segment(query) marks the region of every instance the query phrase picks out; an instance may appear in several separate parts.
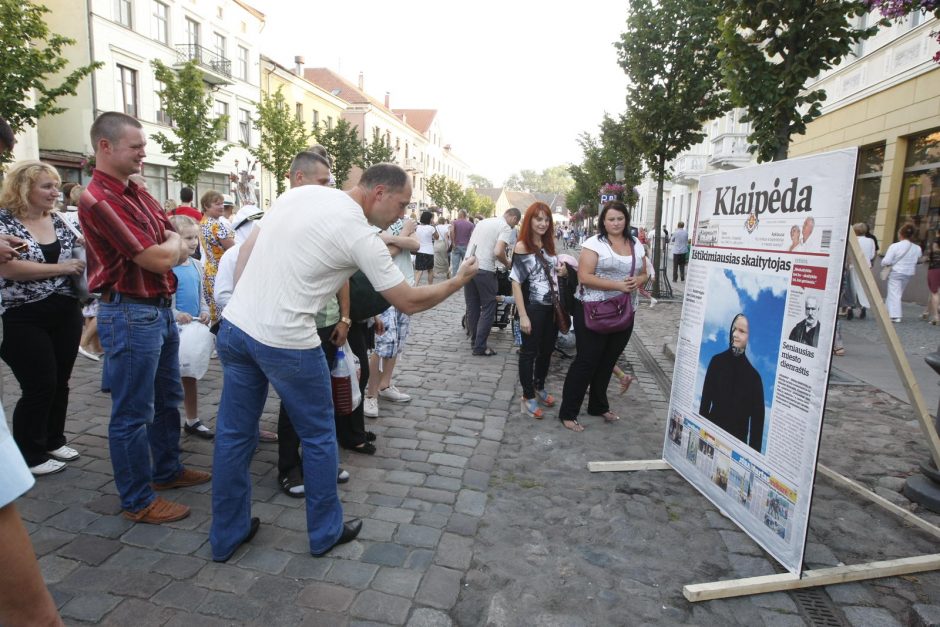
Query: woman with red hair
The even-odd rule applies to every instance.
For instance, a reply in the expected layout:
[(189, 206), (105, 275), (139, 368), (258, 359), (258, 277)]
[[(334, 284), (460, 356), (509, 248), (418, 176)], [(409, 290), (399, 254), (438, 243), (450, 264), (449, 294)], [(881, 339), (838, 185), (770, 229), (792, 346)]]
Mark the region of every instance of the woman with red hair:
[(565, 275), (565, 265), (559, 264), (555, 255), (553, 222), (550, 207), (543, 202), (535, 202), (527, 209), (523, 218), (518, 240), (514, 248), (510, 278), (522, 335), (522, 344), (519, 355), (519, 376), (523, 391), (522, 404), (522, 413), (540, 419), (544, 416), (539, 403), (547, 407), (555, 405), (555, 398), (545, 390), (544, 386), (557, 333), (551, 296), (558, 291), (558, 274)]

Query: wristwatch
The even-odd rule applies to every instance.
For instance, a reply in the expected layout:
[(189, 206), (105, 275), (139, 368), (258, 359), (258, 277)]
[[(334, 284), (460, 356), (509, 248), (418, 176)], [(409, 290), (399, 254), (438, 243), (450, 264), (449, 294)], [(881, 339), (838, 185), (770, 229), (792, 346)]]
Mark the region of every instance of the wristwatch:
[(352, 320), (348, 317), (341, 317), (339, 321), (340, 322), (344, 323), (348, 326), (351, 326)]

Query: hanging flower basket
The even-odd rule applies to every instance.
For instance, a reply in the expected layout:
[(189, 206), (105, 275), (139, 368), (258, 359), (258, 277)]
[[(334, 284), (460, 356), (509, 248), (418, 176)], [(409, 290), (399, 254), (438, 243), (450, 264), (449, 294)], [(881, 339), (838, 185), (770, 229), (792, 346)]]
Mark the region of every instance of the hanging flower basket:
[(607, 183), (602, 186), (599, 193), (607, 195), (622, 194), (625, 189), (624, 185), (617, 183)]

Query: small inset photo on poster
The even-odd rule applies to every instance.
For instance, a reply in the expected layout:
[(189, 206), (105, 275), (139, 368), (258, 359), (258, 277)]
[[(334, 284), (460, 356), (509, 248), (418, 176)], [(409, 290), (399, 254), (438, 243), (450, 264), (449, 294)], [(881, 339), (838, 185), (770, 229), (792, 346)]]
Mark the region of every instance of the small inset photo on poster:
[(745, 507), (749, 507), (751, 498), (751, 485), (753, 473), (743, 469), (738, 466), (733, 466), (729, 476), (729, 488), (728, 492), (737, 500), (737, 502)]
[(789, 526), (788, 523), (792, 504), (785, 498), (781, 495), (773, 491), (769, 491), (766, 500), (766, 509), (764, 517), (764, 524), (781, 538), (786, 539)]
[(709, 273), (696, 385), (696, 401), (700, 415), (756, 451), (765, 453), (777, 367), (781, 332), (785, 311), (789, 276), (776, 276), (769, 273), (713, 267)]
[(818, 347), (821, 325), (820, 326), (821, 305), (824, 293), (820, 290), (808, 289), (798, 290), (794, 289), (791, 293), (792, 299), (791, 309), (798, 310), (803, 316), (789, 331), (788, 339), (795, 342), (814, 348)]
[(727, 492), (729, 483), (730, 463), (730, 459), (724, 455), (720, 455), (713, 472), (712, 481), (723, 491)]
[(681, 445), (683, 429), (683, 420), (679, 412), (674, 411), (671, 415), (668, 427), (668, 440), (677, 446)]

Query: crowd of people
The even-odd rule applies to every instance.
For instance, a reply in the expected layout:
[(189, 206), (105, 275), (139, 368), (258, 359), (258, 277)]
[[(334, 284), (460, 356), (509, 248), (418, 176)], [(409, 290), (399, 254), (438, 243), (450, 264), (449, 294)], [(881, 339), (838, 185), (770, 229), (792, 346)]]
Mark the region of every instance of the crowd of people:
[[(582, 409), (610, 425), (620, 420), (607, 397), (611, 379), (617, 377), (623, 394), (634, 378), (616, 366), (631, 337), (638, 299), (653, 272), (643, 233), (632, 225), (629, 207), (617, 200), (603, 205), (594, 235), (554, 223), (552, 209), (542, 201), (486, 219), (461, 212), (450, 222), (433, 209), (410, 215), (411, 177), (395, 164), (377, 164), (365, 170), (352, 190), (335, 190), (330, 155), (319, 145), (298, 152), (289, 169), (290, 188), (264, 212), (250, 203), (236, 210), (230, 197), (211, 189), (197, 200), (192, 189), (184, 186), (178, 203), (160, 203), (149, 193), (141, 173), (147, 141), (141, 124), (132, 116), (107, 111), (89, 129), (96, 165), (89, 185), (63, 184), (55, 168), (37, 161), (19, 162), (6, 172), (0, 197), (0, 291), (3, 307), (0, 355), (20, 385), (21, 395), (12, 412), (12, 438), (0, 419), (0, 537), (17, 563), (17, 582), (0, 573), (0, 596), (18, 595), (31, 601), (0, 604), (26, 616), (54, 615), (55, 610), (28, 549), (29, 540), (10, 503), (39, 477), (63, 471), (82, 454), (66, 441), (70, 378), (77, 355), (102, 362), (102, 389), (112, 396), (107, 442), (123, 517), (137, 523), (163, 524), (189, 516), (189, 506), (162, 496), (175, 488), (211, 483), (212, 515), (210, 538), (212, 559), (224, 563), (259, 531), (260, 519), (252, 516), (250, 461), (260, 441), (278, 442), (277, 484), (286, 496), (305, 499), (309, 552), (317, 557), (359, 536), (362, 521), (345, 519), (337, 486), (351, 477), (339, 464), (339, 448), (363, 455), (376, 454), (378, 437), (364, 421), (381, 417), (381, 403), (409, 403), (412, 397), (395, 385), (395, 368), (408, 343), (412, 316), (462, 291), (470, 355), (483, 358), (497, 355), (489, 340), (500, 307), (517, 322), (520, 415), (540, 420), (554, 407), (563, 428), (583, 432)], [(907, 224), (886, 252), (889, 312), (900, 322), (900, 297), (917, 261), (928, 261), (932, 298), (924, 318), (937, 325), (940, 282), (940, 248), (935, 239), (926, 254), (913, 242)], [(559, 390), (550, 390), (547, 379), (558, 338), (570, 325), (578, 348)], [(200, 415), (200, 382), (216, 355), (221, 362), (222, 388), (216, 420)], [(214, 441), (212, 473), (186, 467), (181, 462), (182, 435)], [(355, 402), (341, 412), (330, 373), (338, 363), (354, 363)], [(671, 236), (674, 281), (684, 281), (690, 238), (681, 221)], [(276, 433), (260, 430), (260, 421), (270, 385), (280, 398)], [(9, 150), (13, 141), (0, 124), (0, 149)], [(556, 242), (565, 249), (580, 248), (578, 259), (558, 251)], [(747, 335), (746, 318), (731, 329)], [(871, 261), (877, 242), (863, 248)]]

